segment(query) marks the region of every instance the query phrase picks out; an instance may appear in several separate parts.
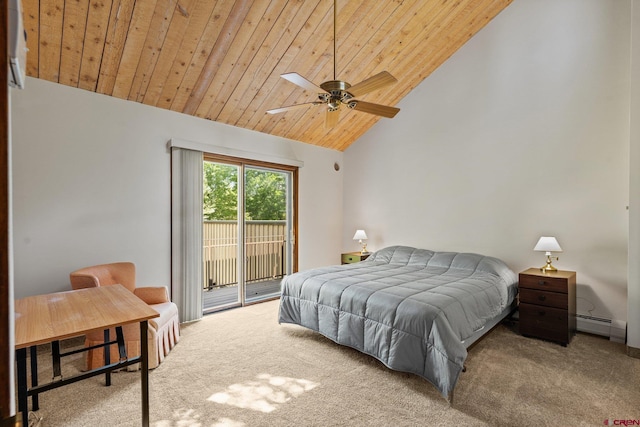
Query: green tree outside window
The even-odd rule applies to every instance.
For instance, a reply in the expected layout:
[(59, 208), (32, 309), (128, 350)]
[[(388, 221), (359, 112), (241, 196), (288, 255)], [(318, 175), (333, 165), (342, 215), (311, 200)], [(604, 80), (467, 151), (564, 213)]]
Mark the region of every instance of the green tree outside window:
[[(245, 220), (286, 220), (286, 182), (284, 174), (249, 168), (245, 174)], [(236, 220), (238, 216), (237, 195), (238, 187), (237, 174), (238, 168), (235, 166), (209, 162), (204, 162), (203, 209), (204, 220)]]

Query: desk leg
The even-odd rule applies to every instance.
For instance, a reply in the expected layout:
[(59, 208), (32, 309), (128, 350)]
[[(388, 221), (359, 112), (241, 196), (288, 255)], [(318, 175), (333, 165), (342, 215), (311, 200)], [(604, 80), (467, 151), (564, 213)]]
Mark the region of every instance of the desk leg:
[[(31, 379), (31, 383), (32, 387), (36, 387), (38, 384), (38, 379), (37, 356), (37, 346), (30, 346), (30, 357)], [(35, 411), (39, 410), (39, 398), (37, 393), (32, 394), (32, 410)]]
[(118, 326), (115, 328), (116, 334), (116, 339), (118, 348), (119, 358), (120, 361), (123, 361), (127, 359), (126, 349), (123, 332), (122, 330), (122, 326)]
[(18, 393), (18, 408), (22, 415), (22, 426), (28, 426), (28, 411), (27, 404), (28, 406), (27, 387), (27, 373), (26, 352), (26, 348), (21, 348), (16, 350), (17, 371)]
[[(62, 377), (61, 370), (61, 360), (60, 345), (60, 341), (51, 341), (52, 355), (53, 381)], [(31, 385), (37, 385), (36, 383)]]
[[(106, 345), (106, 343), (110, 342), (110, 334), (109, 329), (104, 329), (104, 339), (105, 345), (103, 348), (103, 353), (104, 365), (106, 366), (110, 364), (110, 349), (111, 351), (110, 345)], [(106, 386), (111, 386), (111, 371), (110, 371), (105, 374), (105, 380)]]
[(148, 375), (149, 367), (148, 362), (149, 358), (148, 353), (148, 321), (146, 320), (140, 322), (141, 356), (141, 383), (142, 405), (142, 426), (147, 427), (149, 426), (149, 386)]

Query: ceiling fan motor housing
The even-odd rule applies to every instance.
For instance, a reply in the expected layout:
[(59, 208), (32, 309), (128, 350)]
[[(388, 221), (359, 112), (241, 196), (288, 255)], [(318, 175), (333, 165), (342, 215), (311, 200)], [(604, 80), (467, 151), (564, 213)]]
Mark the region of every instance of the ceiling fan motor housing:
[(347, 103), (354, 96), (347, 91), (351, 86), (349, 83), (338, 80), (331, 80), (321, 84), (320, 87), (328, 93), (322, 93), (318, 95), (320, 100), (327, 103), (331, 112), (339, 109), (340, 103)]

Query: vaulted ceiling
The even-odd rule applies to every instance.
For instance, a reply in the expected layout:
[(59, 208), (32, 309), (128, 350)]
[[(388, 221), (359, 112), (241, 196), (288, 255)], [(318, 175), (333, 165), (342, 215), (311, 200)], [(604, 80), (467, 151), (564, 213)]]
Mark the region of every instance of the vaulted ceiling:
[[(28, 39), (27, 74), (33, 77), (253, 130), (343, 151), (379, 120), (393, 120), (342, 107), (337, 126), (325, 130), (325, 105), (315, 105), (278, 114), (266, 114), (269, 109), (317, 100), (317, 93), (301, 88), (280, 77), (283, 73), (296, 72), (317, 85), (334, 77), (334, 23), (333, 0), (22, 0), (24, 21)], [(336, 26), (336, 78), (354, 84), (385, 70), (397, 78), (398, 82), (362, 96), (362, 101), (394, 106), (513, 0), (338, 0)]]

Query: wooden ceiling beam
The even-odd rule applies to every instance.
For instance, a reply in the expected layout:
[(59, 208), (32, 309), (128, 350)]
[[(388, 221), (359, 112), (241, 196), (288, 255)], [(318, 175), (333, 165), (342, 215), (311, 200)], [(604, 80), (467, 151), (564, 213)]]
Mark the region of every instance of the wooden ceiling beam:
[(110, 0), (104, 0), (100, 1), (92, 1), (90, 4), (84, 40), (84, 46), (79, 74), (79, 78), (78, 87), (85, 90), (96, 91), (97, 82), (98, 82), (101, 64), (104, 57), (104, 52), (111, 11), (113, 2)]
[(236, 0), (228, 18), (221, 30), (219, 35), (198, 79), (196, 85), (192, 91), (187, 102), (182, 111), (184, 113), (193, 115), (197, 110), (214, 78), (221, 66), (224, 58), (228, 52), (230, 47), (238, 33), (247, 15), (251, 9), (252, 0)]
[(59, 82), (73, 87), (77, 87), (79, 79), (80, 69), (85, 37), (85, 29), (87, 22), (87, 16), (89, 8), (89, 0), (79, 0), (79, 1), (65, 5), (63, 18), (64, 26), (62, 36), (62, 53), (60, 63), (60, 73)]
[(175, 94), (171, 103), (171, 110), (180, 112), (184, 112), (185, 107), (193, 91), (197, 86), (202, 74), (204, 73), (207, 62), (213, 51), (221, 34), (226, 21), (234, 5), (234, 1), (218, 1), (215, 5), (209, 21), (199, 39), (189, 66), (186, 71), (179, 86), (179, 90)]
[(54, 82), (59, 82), (61, 53), (61, 44), (62, 40), (64, 11), (65, 4), (64, 0), (53, 0), (40, 6), (39, 33), (40, 33), (39, 42), (39, 78)]
[(145, 92), (151, 76), (153, 73), (166, 38), (170, 26), (174, 19), (184, 21), (186, 17), (182, 15), (177, 7), (177, 0), (158, 0), (153, 15), (145, 40), (143, 48), (128, 96), (129, 100), (141, 102)]
[(122, 54), (118, 67), (112, 95), (122, 99), (127, 99), (130, 92), (144, 46), (145, 40), (150, 27), (157, 2), (163, 0), (147, 0), (135, 2), (127, 36), (124, 43)]
[[(319, 5), (318, 1), (296, 2), (285, 1), (278, 6), (279, 13), (272, 15), (269, 20), (266, 15), (262, 20), (268, 20), (267, 24), (270, 28), (264, 40), (256, 46), (255, 54), (247, 66), (244, 79), (238, 83), (218, 114), (219, 121), (236, 126), (245, 119), (243, 112), (255, 102), (255, 98), (263, 93), (268, 93), (272, 96), (278, 95), (267, 88), (271, 88), (270, 81), (277, 67), (288, 57), (287, 52), (300, 48), (292, 45), (295, 34), (300, 30), (302, 25), (309, 25), (305, 19), (316, 11)], [(288, 25), (292, 31), (286, 31)]]
[[(224, 101), (233, 90), (237, 83), (242, 78), (243, 73), (239, 66), (245, 53), (247, 47), (251, 45), (254, 35), (257, 30), (270, 2), (263, 1), (261, 2), (253, 2), (245, 18), (238, 29), (236, 34), (229, 48), (226, 56), (217, 69), (215, 75), (213, 75), (204, 95), (194, 114), (200, 117), (211, 119), (212, 108), (217, 98)], [(246, 60), (251, 59), (245, 56)]]
[(27, 36), (27, 46), (28, 50), (27, 61), (27, 75), (34, 77), (39, 77), (39, 28), (40, 6), (39, 0), (22, 0), (23, 10), (23, 23)]
[[(280, 14), (276, 17), (272, 27), (260, 48), (251, 62), (245, 74), (247, 77), (236, 88), (220, 113), (219, 120), (225, 123), (241, 127), (249, 120), (252, 114), (243, 114), (245, 110), (249, 108), (256, 96), (267, 96), (271, 93), (265, 83), (272, 77), (274, 81), (280, 78), (276, 68), (284, 61), (295, 37), (303, 26), (315, 28), (316, 24), (314, 20), (309, 21), (310, 17), (316, 15), (312, 12), (317, 9), (328, 10), (328, 4), (325, 8), (320, 0), (288, 1)], [(293, 46), (294, 50), (299, 48)]]
[(203, 55), (198, 48), (209, 22), (215, 19), (215, 15), (219, 15), (219, 9), (215, 9), (217, 3), (209, 0), (198, 0), (193, 10), (189, 12), (190, 17), (188, 26), (183, 39), (177, 52), (165, 81), (163, 83), (161, 74), (145, 96), (144, 104), (154, 105), (160, 108), (170, 109), (178, 92), (183, 85), (183, 82), (188, 71), (198, 67), (199, 62), (196, 58)]
[(224, 83), (215, 97), (213, 103), (205, 117), (211, 120), (220, 120), (220, 115), (229, 100), (233, 99), (233, 93), (239, 90), (242, 84), (246, 79), (246, 75), (252, 63), (255, 59), (256, 54), (261, 47), (265, 40), (265, 34), (269, 34), (273, 24), (273, 17), (277, 17), (284, 10), (288, 0), (272, 0), (257, 23), (255, 30), (246, 45), (228, 73), (227, 79)]
[(161, 47), (152, 73), (147, 76), (147, 80), (144, 82), (137, 100), (148, 105), (156, 105), (157, 101), (168, 78), (172, 67), (189, 32), (189, 28), (194, 24), (197, 18), (197, 13), (196, 6), (197, 0), (179, 0), (176, 5), (177, 11), (180, 15), (175, 15), (172, 20), (163, 43)]
[(98, 79), (95, 86), (95, 91), (102, 94), (112, 95), (124, 49), (125, 42), (129, 29), (133, 13), (135, 2), (132, 0), (113, 0), (111, 7), (105, 38), (105, 43), (98, 73)]

